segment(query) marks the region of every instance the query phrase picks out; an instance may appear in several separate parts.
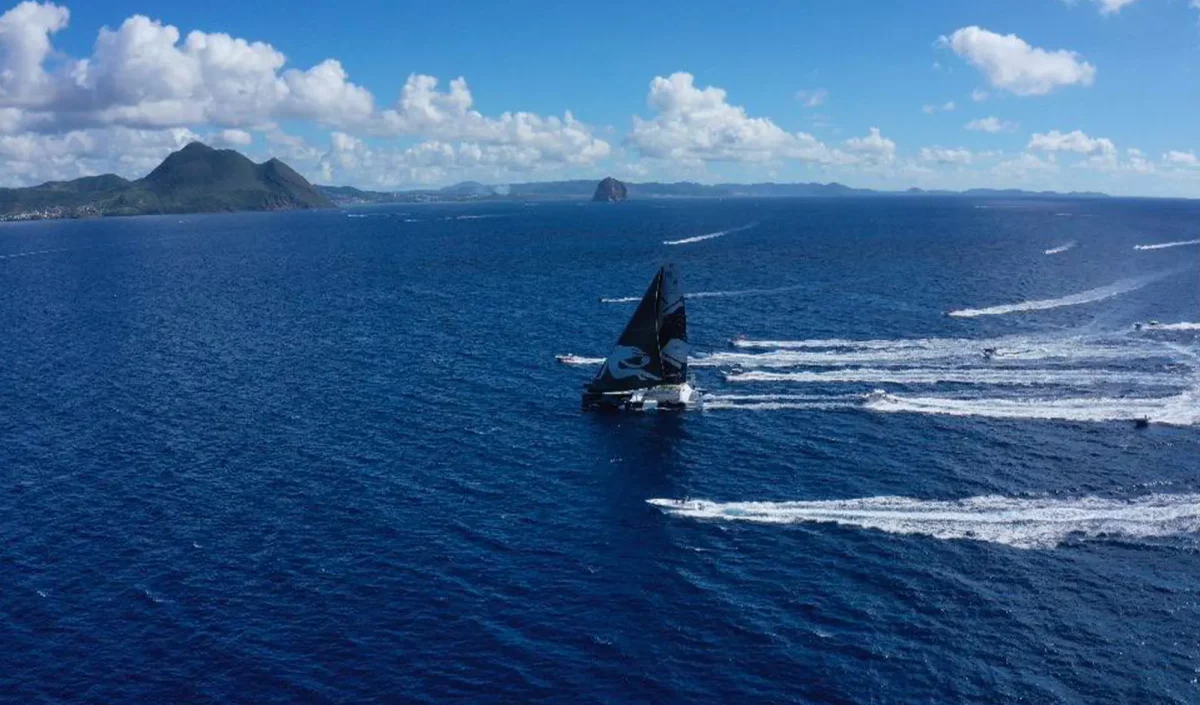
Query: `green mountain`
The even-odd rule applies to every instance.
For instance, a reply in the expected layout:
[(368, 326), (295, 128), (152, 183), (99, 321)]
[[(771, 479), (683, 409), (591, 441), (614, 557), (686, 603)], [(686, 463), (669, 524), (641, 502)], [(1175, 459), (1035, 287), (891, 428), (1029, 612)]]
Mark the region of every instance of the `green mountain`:
[(0, 189), (0, 219), (11, 220), (93, 216), (307, 209), (333, 207), (333, 203), (287, 165), (275, 158), (258, 165), (234, 150), (215, 150), (197, 141), (172, 154), (142, 180), (130, 181), (112, 174), (60, 182), (51, 182), (28, 188)]

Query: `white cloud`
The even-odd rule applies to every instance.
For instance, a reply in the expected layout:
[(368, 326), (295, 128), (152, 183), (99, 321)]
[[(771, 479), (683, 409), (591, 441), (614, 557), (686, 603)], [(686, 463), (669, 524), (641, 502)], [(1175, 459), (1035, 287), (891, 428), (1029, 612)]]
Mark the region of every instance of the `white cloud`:
[(728, 104), (725, 90), (711, 86), (698, 89), (691, 74), (679, 71), (668, 77), (656, 77), (651, 83), (647, 103), (656, 115), (648, 120), (634, 115), (632, 130), (626, 139), (644, 157), (675, 160), (697, 165), (707, 162), (762, 162), (784, 159), (836, 164), (841, 156), (808, 133), (789, 133), (769, 119), (749, 117), (743, 107)]
[(1086, 155), (1116, 155), (1116, 147), (1110, 139), (1104, 138), (1092, 138), (1079, 130), (1075, 130), (1069, 133), (1063, 133), (1055, 130), (1045, 133), (1037, 133), (1033, 134), (1027, 146), (1028, 149), (1049, 152), (1073, 152)]
[(1186, 151), (1171, 150), (1163, 154), (1163, 162), (1174, 166), (1191, 167), (1200, 167), (1200, 158), (1192, 151)]
[(1016, 122), (1002, 120), (996, 117), (988, 117), (972, 120), (965, 124), (965, 129), (990, 133), (1011, 132), (1015, 131), (1019, 126)]
[(975, 102), (982, 102), (987, 100), (990, 96), (989, 92), (981, 89), (976, 88), (972, 90), (971, 99)]
[(983, 72), (993, 87), (1021, 96), (1045, 95), (1061, 87), (1076, 85), (1089, 86), (1095, 81), (1096, 68), (1081, 59), (1077, 53), (1066, 50), (1049, 51), (1031, 46), (1015, 34), (1001, 35), (976, 26), (959, 28), (948, 37), (942, 37), (940, 41)]
[(920, 160), (928, 162), (935, 162), (941, 164), (967, 165), (971, 164), (973, 157), (972, 153), (966, 149), (960, 148), (955, 149), (938, 147), (921, 147), (919, 154)]
[(1024, 176), (1037, 172), (1052, 172), (1057, 171), (1059, 167), (1053, 155), (1045, 159), (1029, 153), (1023, 153), (1016, 157), (1002, 162), (993, 167), (993, 173), (1005, 176)]
[(223, 145), (246, 146), (250, 130), (264, 132), (268, 146), (310, 161), (314, 149), (278, 132), (279, 121), (312, 122), (351, 134), (385, 136), (414, 136), (437, 142), (459, 141), (479, 146), (487, 160), (513, 159), (512, 168), (525, 168), (534, 162), (588, 165), (611, 155), (611, 146), (568, 112), (560, 117), (513, 111), (489, 118), (473, 108), (473, 98), (463, 77), (452, 81), (447, 92), (439, 91), (436, 77), (411, 74), (396, 105), (380, 111), (371, 92), (352, 82), (341, 62), (328, 58), (307, 69), (287, 67), (287, 57), (269, 44), (233, 37), (227, 34), (193, 31), (184, 36), (178, 28), (143, 15), (130, 16), (115, 29), (101, 28), (90, 55), (76, 60), (53, 48), (51, 37), (69, 24), (69, 10), (49, 2), (25, 2), (0, 15), (0, 135), (24, 136), (28, 133), (59, 135), (108, 126), (135, 128), (130, 134), (151, 134), (162, 128), (196, 129)]
[(810, 108), (814, 108), (826, 103), (828, 96), (828, 90), (824, 88), (819, 88), (815, 89), (801, 90), (796, 93), (796, 99), (802, 101), (805, 107)]
[(0, 172), (0, 185), (17, 186), (115, 172), (128, 178), (142, 177), (156, 166), (171, 152), (200, 137), (184, 127), (161, 130), (141, 130), (114, 126), (75, 130), (59, 134), (26, 133), (15, 135), (0, 135), (0, 160), (5, 166)]
[(473, 108), (473, 97), (465, 79), (460, 77), (450, 82), (448, 91), (438, 91), (438, 78), (416, 74), (409, 76), (396, 106), (381, 113), (373, 131), (389, 135), (417, 135), (444, 140), (466, 140), (486, 144), (519, 147), (514, 153), (535, 154), (538, 159), (576, 164), (588, 164), (609, 156), (612, 148), (607, 142), (594, 136), (591, 128), (575, 119), (569, 111), (561, 119), (555, 116), (545, 117), (528, 112), (504, 113), (497, 118), (486, 117)]
[(1141, 150), (1133, 148), (1126, 149), (1127, 161), (1127, 166), (1130, 171), (1142, 174), (1151, 173), (1155, 171), (1153, 163), (1147, 159)]
[(895, 142), (882, 136), (878, 127), (871, 127), (867, 136), (859, 138), (851, 138), (845, 141), (844, 145), (848, 151), (859, 156), (868, 163), (886, 163), (892, 161), (895, 155), (896, 147)]
[(929, 114), (941, 111), (945, 112), (954, 110), (956, 107), (955, 101), (948, 101), (940, 105), (932, 104), (927, 104), (922, 107), (922, 112)]
[[(1118, 12), (1124, 7), (1131, 4), (1137, 0), (1092, 0), (1095, 5), (1099, 6), (1100, 12), (1105, 15), (1114, 14)], [(1074, 4), (1076, 0), (1064, 0), (1069, 4)], [(1193, 0), (1193, 2), (1200, 2), (1200, 0)]]
[(244, 147), (253, 144), (253, 135), (245, 130), (231, 128), (223, 130), (209, 136), (207, 140), (211, 145), (221, 147)]

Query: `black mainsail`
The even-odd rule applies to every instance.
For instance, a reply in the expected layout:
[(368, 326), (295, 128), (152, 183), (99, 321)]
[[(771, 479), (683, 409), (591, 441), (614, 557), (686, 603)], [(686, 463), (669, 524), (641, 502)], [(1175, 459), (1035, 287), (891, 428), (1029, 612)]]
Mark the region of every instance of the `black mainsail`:
[(686, 381), (688, 348), (686, 332), (686, 315), (682, 289), (673, 267), (667, 264), (658, 271), (614, 348), (587, 389), (591, 394), (602, 394), (643, 389), (665, 384), (680, 384)]

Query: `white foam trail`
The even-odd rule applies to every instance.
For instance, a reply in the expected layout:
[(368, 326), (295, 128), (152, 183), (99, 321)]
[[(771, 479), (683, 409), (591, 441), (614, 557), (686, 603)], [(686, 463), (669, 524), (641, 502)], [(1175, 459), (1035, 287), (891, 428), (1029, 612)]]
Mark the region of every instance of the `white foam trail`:
[(868, 349), (923, 346), (929, 341), (924, 339), (899, 340), (860, 340), (836, 338), (830, 339), (774, 340), (756, 340), (743, 338), (730, 341), (735, 347), (744, 348), (850, 348)]
[(1181, 241), (1143, 245), (1137, 245), (1132, 249), (1141, 251), (1156, 250), (1183, 246), (1196, 245), (1200, 244), (1200, 239), (1196, 240)]
[(851, 369), (816, 372), (763, 372), (757, 371), (725, 374), (725, 380), (732, 383), (753, 382), (779, 382), (816, 384), (841, 383), (856, 383), (922, 385), (945, 383), (1024, 386), (1041, 385), (1086, 386), (1102, 384), (1152, 386), (1188, 386), (1192, 378), (1178, 375), (1089, 370), (1007, 369), (938, 369)]
[(1186, 322), (1163, 324), (1143, 324), (1141, 330), (1148, 331), (1200, 331), (1200, 323)]
[(819, 395), (791, 394), (704, 394), (705, 401), (720, 401), (727, 402), (750, 401), (755, 402), (776, 401), (834, 402), (852, 400), (861, 400), (866, 397), (863, 394)]
[(0, 255), (0, 259), (12, 259), (40, 255), (58, 253), (72, 251), (78, 249), (89, 249), (87, 248), (61, 248), (59, 249), (50, 249), (46, 250), (22, 252)]
[[(733, 366), (760, 368), (808, 366), (837, 366), (854, 365), (877, 366), (907, 365), (970, 366), (985, 364), (991, 366), (1038, 361), (1142, 361), (1148, 358), (1161, 357), (1176, 358), (1174, 352), (1153, 341), (1099, 340), (1075, 337), (1048, 338), (1012, 336), (992, 339), (937, 339), (902, 341), (873, 341), (862, 348), (819, 350), (797, 346), (760, 353), (718, 352), (693, 358), (693, 364), (700, 367)], [(983, 350), (994, 349), (991, 359), (984, 357)], [(785, 343), (802, 341), (771, 341)]]
[(1072, 241), (1043, 251), (1045, 255), (1053, 255), (1065, 252), (1075, 247), (1077, 243)]
[(730, 234), (747, 230), (757, 226), (759, 222), (754, 222), (739, 227), (710, 233), (677, 240), (663, 241), (663, 245), (676, 245), (689, 244), (717, 238)]
[[(693, 292), (685, 294), (685, 299), (721, 298), (726, 297), (738, 297), (758, 295), (767, 295), (790, 292), (804, 288), (808, 285), (799, 284), (775, 288), (720, 291), (709, 291)], [(629, 296), (627, 297), (607, 297), (599, 299), (601, 303), (629, 303), (641, 301), (642, 296)]]
[(697, 519), (746, 521), (769, 524), (826, 523), (872, 529), (894, 534), (927, 536), (939, 539), (965, 539), (997, 543), (1023, 549), (1053, 548), (1073, 538), (1121, 537), (1134, 539), (1177, 536), (1200, 533), (1200, 494), (1155, 494), (1125, 500), (1096, 497), (1064, 498), (1021, 498), (992, 495), (945, 501), (886, 496), (841, 500), (781, 502), (712, 502), (705, 500), (648, 499), (648, 503), (673, 516)]
[(949, 312), (950, 317), (973, 317), (1043, 310), (1089, 303), (1103, 300), (1139, 289), (1157, 280), (1176, 273), (1172, 271), (1143, 277), (1121, 280), (1109, 285), (1059, 298), (1027, 301), (977, 309), (962, 309)]
[(1034, 399), (958, 398), (884, 394), (868, 400), (864, 408), (881, 412), (902, 412), (1009, 419), (1029, 419), (1095, 422), (1128, 421), (1142, 419), (1167, 425), (1186, 426), (1200, 424), (1200, 393), (1195, 388), (1176, 396), (1153, 398), (1107, 398), (1101, 397), (1079, 398)]
[(589, 366), (598, 365), (604, 363), (605, 358), (599, 357), (588, 357), (568, 354), (566, 355), (559, 355), (555, 357), (559, 362), (570, 365), (583, 366)]
[(785, 410), (797, 410), (820, 411), (859, 408), (860, 404), (856, 403), (842, 402), (761, 402), (742, 403), (719, 401), (711, 401), (705, 400), (703, 406), (704, 411), (727, 410), (770, 411)]

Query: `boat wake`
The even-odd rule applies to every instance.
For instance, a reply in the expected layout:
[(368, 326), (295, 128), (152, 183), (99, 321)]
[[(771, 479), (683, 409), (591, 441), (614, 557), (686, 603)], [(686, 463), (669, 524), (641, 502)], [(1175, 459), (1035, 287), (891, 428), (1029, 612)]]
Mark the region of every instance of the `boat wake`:
[(1140, 251), (1146, 251), (1170, 248), (1193, 245), (1200, 245), (1200, 239), (1195, 240), (1181, 241), (1143, 245), (1137, 245), (1132, 249)]
[(870, 411), (900, 413), (898, 412), (1008, 419), (1026, 419), (1093, 422), (1134, 421), (1141, 420), (1171, 426), (1191, 426), (1200, 424), (1200, 388), (1195, 387), (1175, 396), (1134, 398), (1124, 397), (1028, 398), (1023, 399), (1001, 398), (974, 398), (939, 396), (915, 396), (880, 393), (871, 394), (864, 406)]
[(1124, 371), (1073, 369), (951, 369), (931, 368), (909, 369), (886, 369), (862, 368), (824, 371), (770, 372), (757, 371), (726, 373), (723, 378), (732, 383), (753, 382), (780, 382), (818, 384), (839, 383), (857, 383), (917, 385), (931, 385), (945, 383), (984, 385), (1034, 386), (1088, 386), (1105, 384), (1183, 387), (1191, 384), (1191, 378), (1176, 374), (1137, 373)]
[(678, 245), (689, 244), (717, 238), (730, 234), (747, 230), (755, 227), (759, 224), (757, 221), (748, 224), (727, 230), (719, 231), (677, 240), (662, 241), (664, 245)]
[(1050, 255), (1061, 254), (1074, 248), (1078, 244), (1074, 241), (1073, 241), (1045, 250), (1043, 254)]
[(1039, 363), (1113, 362), (1139, 364), (1155, 359), (1170, 363), (1179, 363), (1180, 351), (1155, 340), (1130, 336), (1127, 331), (1116, 334), (1054, 334), (1012, 335), (989, 338), (920, 338), (885, 340), (820, 339), (796, 340), (734, 340), (732, 345), (744, 349), (764, 349), (763, 352), (718, 352), (696, 358), (693, 364), (700, 367), (729, 366), (745, 368), (777, 368), (807, 366), (855, 366), (878, 367), (905, 366), (960, 368), (982, 366), (988, 369), (1011, 369), (1020, 365)]
[(887, 496), (842, 500), (779, 502), (712, 502), (705, 500), (648, 499), (648, 503), (672, 516), (697, 519), (744, 521), (771, 524), (828, 523), (872, 529), (894, 534), (921, 535), (941, 539), (965, 539), (1003, 544), (1022, 549), (1050, 549), (1072, 540), (1114, 537), (1129, 539), (1179, 536), (1200, 532), (1200, 494), (1155, 494), (1129, 499), (1086, 497), (1070, 499), (1009, 497), (994, 495), (944, 501)]
[(1121, 280), (1109, 285), (1059, 298), (1026, 301), (1022, 302), (975, 309), (963, 309), (951, 311), (947, 315), (955, 317), (974, 317), (1044, 310), (1096, 302), (1134, 291), (1163, 278), (1178, 273), (1179, 269), (1142, 277)]
[(1140, 330), (1147, 331), (1200, 331), (1200, 323), (1190, 322), (1182, 322), (1178, 323), (1172, 323), (1168, 324), (1154, 323), (1143, 324)]
[(565, 364), (577, 366), (592, 366), (599, 365), (605, 362), (605, 358), (601, 357), (593, 357), (579, 356), (571, 354), (564, 354), (554, 356), (558, 362)]
[[(686, 293), (684, 298), (690, 300), (696, 299), (752, 296), (785, 293), (802, 289), (808, 285), (799, 284), (773, 288), (737, 290), (707, 291)], [(625, 297), (600, 297), (600, 303), (613, 304), (633, 303), (641, 301), (642, 296), (629, 296)]]

